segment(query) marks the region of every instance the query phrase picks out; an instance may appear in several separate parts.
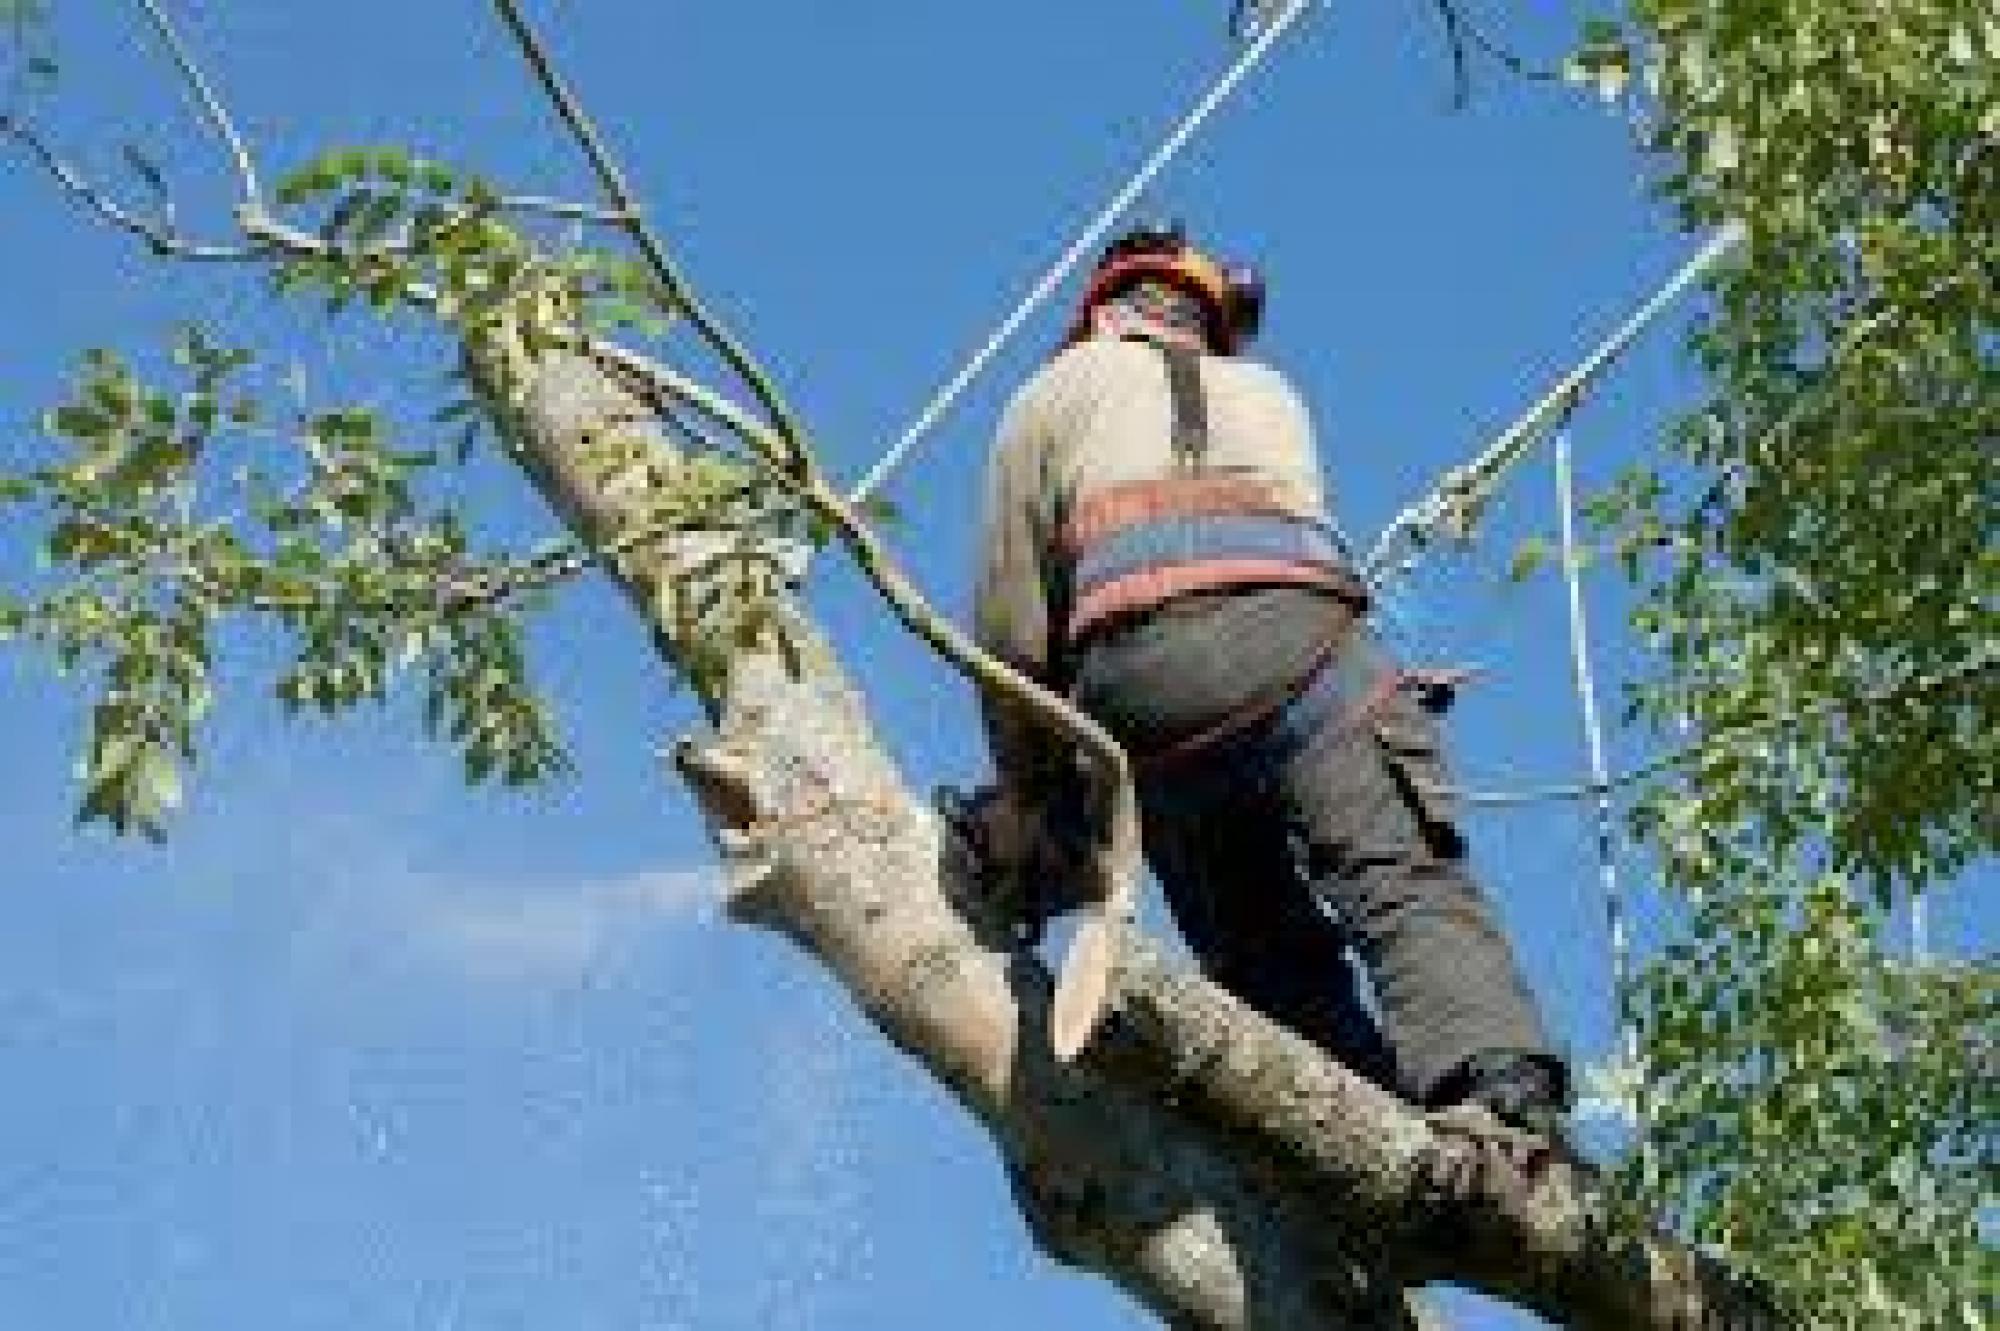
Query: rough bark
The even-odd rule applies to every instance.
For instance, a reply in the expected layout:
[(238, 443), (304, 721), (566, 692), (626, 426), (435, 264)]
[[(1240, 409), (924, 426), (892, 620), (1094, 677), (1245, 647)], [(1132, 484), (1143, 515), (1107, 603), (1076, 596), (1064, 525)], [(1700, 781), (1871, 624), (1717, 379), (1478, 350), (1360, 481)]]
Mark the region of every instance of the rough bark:
[[(1115, 1017), (1073, 1066), (1048, 1055), (1049, 974), (1034, 957), (1011, 949), (983, 907), (963, 856), (877, 744), (860, 699), (821, 642), (802, 624), (803, 670), (775, 651), (737, 656), (708, 734), (681, 742), (675, 759), (709, 816), (732, 877), (732, 914), (784, 934), (836, 975), (868, 1019), (951, 1092), (991, 1133), (1036, 1242), (1055, 1258), (1110, 1277), (1171, 1326), (1209, 1331), (1376, 1331), (1418, 1324), (1404, 1291), (1433, 1279), (1472, 1285), (1576, 1327), (1627, 1330), (1782, 1326), (1739, 1281), (1662, 1237), (1613, 1235), (1589, 1178), (1563, 1161), (1542, 1157), (1519, 1184), (1519, 1142), (1477, 1131), (1445, 1130), (1141, 944), (1120, 970)], [(524, 468), (564, 519), (589, 540), (616, 534), (646, 475), (604, 476), (603, 431), (649, 429), (639, 403), (586, 357), (553, 351), (526, 365), (490, 348), (474, 362), (504, 399), (502, 412)], [(676, 649), (671, 596), (677, 546), (668, 543), (622, 557), (612, 570), (671, 662)]]

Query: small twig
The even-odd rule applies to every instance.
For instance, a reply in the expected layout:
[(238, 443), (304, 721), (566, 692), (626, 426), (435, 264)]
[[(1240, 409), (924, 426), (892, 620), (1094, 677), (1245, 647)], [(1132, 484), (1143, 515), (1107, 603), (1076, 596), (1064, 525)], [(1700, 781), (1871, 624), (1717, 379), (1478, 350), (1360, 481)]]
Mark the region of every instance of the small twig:
[(1449, 104), (1453, 110), (1463, 110), (1470, 101), (1470, 81), (1469, 58), (1464, 18), (1453, 0), (1432, 0), (1433, 6), (1441, 22), (1452, 66), (1452, 91)]
[(72, 198), (113, 226), (142, 238), (157, 255), (197, 261), (243, 261), (268, 257), (268, 251), (261, 248), (198, 243), (183, 239), (165, 218), (150, 218), (118, 203), (110, 194), (86, 178), (34, 129), (11, 115), (0, 114), (0, 134), (21, 144)]
[(500, 198), (496, 205), (499, 210), (537, 214), (568, 220), (582, 221), (611, 227), (626, 228), (633, 222), (633, 215), (621, 209), (608, 209), (585, 203), (543, 196), (525, 195), (508, 195)]
[(596, 127), (558, 71), (516, 0), (493, 0), (496, 7), (544, 91), (582, 149), (623, 223), (670, 298), (754, 395), (790, 451), (803, 452), (805, 431), (772, 379), (741, 342), (698, 297), (647, 220), (637, 198)]
[(1534, 82), (1557, 82), (1563, 77), (1559, 68), (1535, 65), (1494, 38), (1476, 21), (1460, 11), (1460, 19), (1462, 30), (1473, 46), (1517, 77)]
[(263, 194), (256, 165), (247, 144), (226, 107), (217, 94), (171, 20), (157, 0), (136, 0), (150, 21), (166, 50), (196, 98), (212, 128), (221, 139), (233, 161), (241, 189), (243, 207), (255, 210), (263, 207)]
[(1431, 0), (1446, 37), (1452, 65), (1452, 109), (1461, 110), (1469, 103), (1471, 91), (1470, 53), (1475, 50), (1493, 60), (1514, 75), (1529, 81), (1548, 82), (1560, 80), (1560, 72), (1556, 69), (1535, 66), (1488, 34), (1465, 10), (1458, 0)]
[(572, 543), (530, 558), (516, 567), (472, 584), (454, 586), (445, 600), (446, 607), (453, 610), (485, 608), (502, 603), (521, 593), (552, 588), (579, 576), (599, 563), (613, 562), (658, 540), (695, 530), (688, 522), (644, 523), (596, 547)]
[(1676, 769), (1699, 765), (1729, 744), (1780, 731), (1861, 706), (1876, 707), (1919, 700), (1969, 682), (2000, 667), (2000, 652), (1989, 651), (1955, 668), (1848, 699), (1826, 699), (1802, 712), (1753, 717), (1672, 749), (1637, 766), (1599, 780), (1557, 783), (1502, 790), (1477, 789), (1442, 783), (1418, 783), (1423, 792), (1476, 806), (1501, 808), (1599, 797), (1624, 790)]
[(623, 229), (627, 220), (624, 214), (583, 203), (541, 196), (509, 196), (488, 200), (478, 204), (454, 207), (426, 225), (413, 218), (404, 220), (392, 234), (368, 244), (343, 250), (329, 242), (328, 254), (339, 253), (354, 259), (371, 258), (410, 257), (420, 254), (418, 239), (420, 224), (435, 230), (505, 212), (528, 214)]

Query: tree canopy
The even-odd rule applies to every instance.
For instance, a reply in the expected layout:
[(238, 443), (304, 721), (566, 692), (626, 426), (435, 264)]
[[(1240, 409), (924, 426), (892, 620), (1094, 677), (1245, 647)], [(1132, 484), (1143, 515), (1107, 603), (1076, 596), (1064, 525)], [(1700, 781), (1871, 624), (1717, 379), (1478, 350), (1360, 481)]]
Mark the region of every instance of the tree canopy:
[(1992, 1255), (1978, 1234), (1995, 1102), (1990, 1034), (1995, 998), (1991, 968), (1896, 951), (1890, 912), (1993, 851), (2000, 831), (1993, 673), (1996, 472), (2000, 155), (2000, 25), (1977, 5), (1911, 3), (1871, 9), (1800, 2), (1777, 5), (1638, 4), (1624, 26), (1594, 31), (1585, 62), (1630, 73), (1665, 198), (1692, 226), (1740, 218), (1750, 227), (1749, 260), (1727, 272), (1695, 341), (1711, 399), (1672, 430), (1679, 467), (1634, 476), (1604, 503), (1649, 594), (1635, 621), (1661, 663), (1637, 702), (1663, 734), (1683, 727), (1710, 738), (1700, 760), (1641, 804), (1638, 826), (1687, 909), (1686, 934), (1649, 965), (1644, 985), (1656, 1193), (1702, 1235), (1734, 1247), (1749, 1233), (1795, 1289), (1825, 1291), (1824, 1323), (1915, 1327), (1978, 1323), (1969, 1293), (1992, 1282)]

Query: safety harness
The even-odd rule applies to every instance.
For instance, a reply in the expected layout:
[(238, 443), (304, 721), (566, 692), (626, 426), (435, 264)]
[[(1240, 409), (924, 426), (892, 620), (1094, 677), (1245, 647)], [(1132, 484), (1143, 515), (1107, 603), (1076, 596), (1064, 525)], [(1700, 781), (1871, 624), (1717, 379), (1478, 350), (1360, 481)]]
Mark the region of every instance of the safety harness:
[(1155, 610), (1186, 593), (1249, 586), (1293, 585), (1322, 587), (1365, 610), (1368, 596), (1333, 529), (1322, 520), (1293, 512), (1270, 482), (1204, 473), (1209, 441), (1208, 409), (1195, 350), (1152, 342), (1162, 352), (1172, 403), (1173, 472), (1168, 476), (1106, 487), (1075, 506), (1057, 538), (1070, 572), (1069, 641), (1073, 647), (1115, 620)]
[[(1321, 588), (1351, 603), (1359, 616), (1368, 609), (1368, 594), (1335, 530), (1324, 520), (1295, 513), (1270, 482), (1205, 472), (1210, 418), (1196, 350), (1143, 338), (1161, 352), (1172, 405), (1173, 472), (1168, 476), (1107, 487), (1075, 506), (1058, 537), (1069, 572), (1070, 606), (1066, 637), (1073, 652), (1093, 634), (1127, 617), (1155, 612), (1187, 593), (1250, 587), (1293, 586)], [(1288, 761), (1327, 724), (1362, 725), (1401, 688), (1412, 688), (1426, 704), (1440, 710), (1462, 676), (1451, 672), (1402, 670), (1371, 653), (1343, 650), (1347, 634), (1331, 637), (1302, 676), (1167, 750), (1134, 756), (1143, 768), (1160, 770), (1200, 753), (1205, 763), (1275, 765)]]

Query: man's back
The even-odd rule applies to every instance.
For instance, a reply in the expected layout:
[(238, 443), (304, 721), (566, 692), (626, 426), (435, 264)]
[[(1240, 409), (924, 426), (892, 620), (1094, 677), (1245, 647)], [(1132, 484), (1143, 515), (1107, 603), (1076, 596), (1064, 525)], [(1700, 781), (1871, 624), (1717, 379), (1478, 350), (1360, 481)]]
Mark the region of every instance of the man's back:
[(1095, 337), (1067, 348), (1028, 381), (1009, 404), (990, 458), (985, 525), (975, 611), (978, 636), (988, 649), (1035, 674), (1044, 674), (1064, 625), (1051, 623), (1050, 591), (1063, 561), (1062, 530), (1082, 508), (1120, 488), (1180, 476), (1253, 483), (1258, 494), (1254, 506), (1317, 520), (1326, 512), (1310, 420), (1303, 402), (1275, 369), (1243, 359), (1202, 355), (1197, 359), (1205, 429), (1200, 456), (1190, 463), (1175, 455), (1175, 409), (1166, 360), (1158, 347), (1139, 341)]
[[(1051, 506), (1070, 507), (1113, 485), (1160, 478), (1175, 473), (1173, 410), (1164, 358), (1156, 347), (1140, 341), (1096, 338), (1072, 346), (1053, 359), (1018, 392), (1003, 422), (995, 455), (996, 469), (1026, 469), (1035, 482), (1014, 490), (1018, 496), (1035, 495)], [(1207, 442), (1198, 472), (1267, 482), (1287, 508), (1307, 516), (1325, 511), (1309, 416), (1298, 396), (1275, 369), (1245, 359), (1202, 355), (1199, 370), (1207, 420)]]

